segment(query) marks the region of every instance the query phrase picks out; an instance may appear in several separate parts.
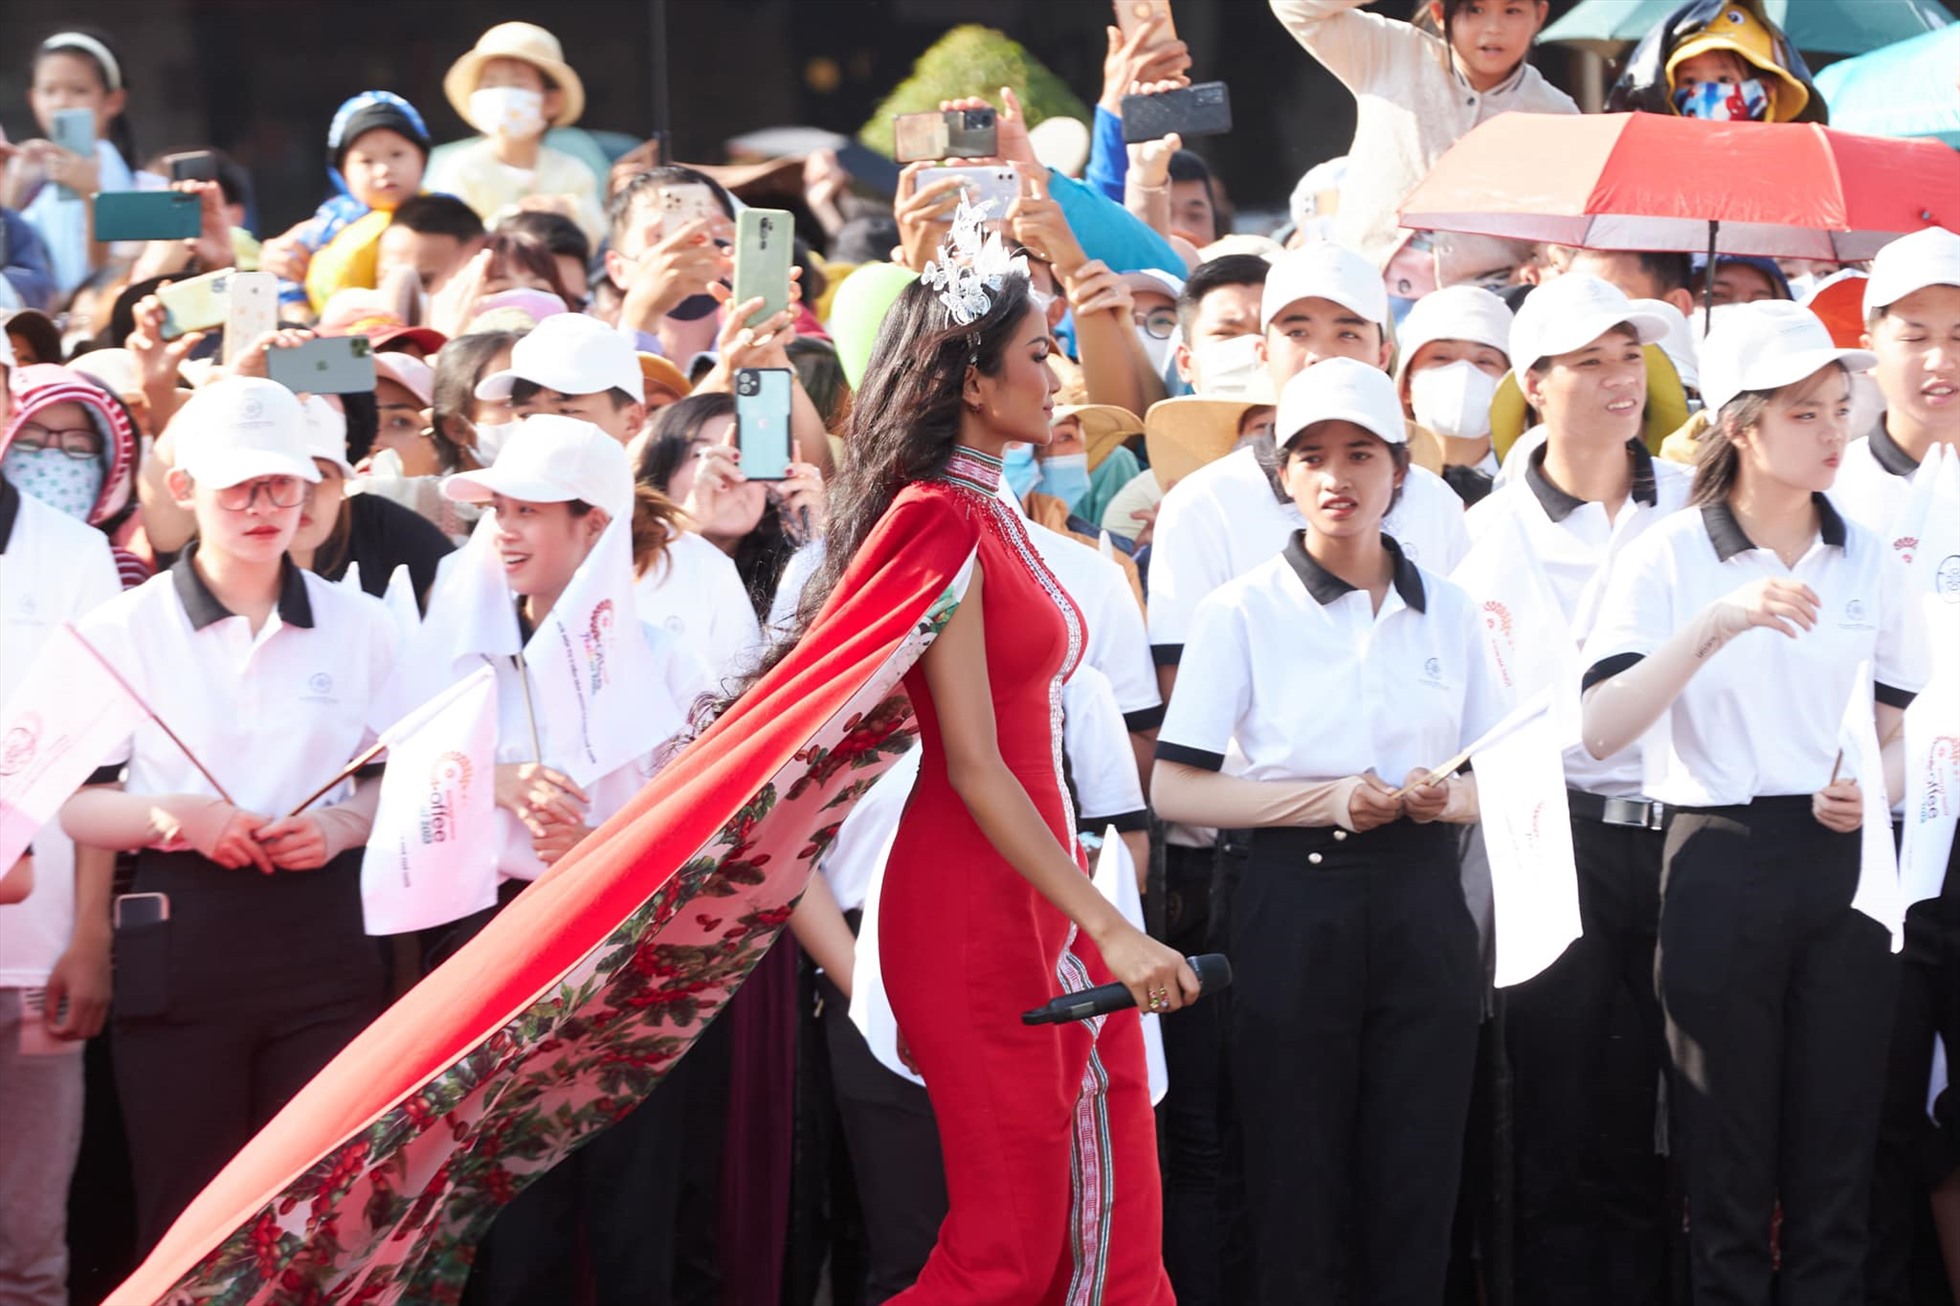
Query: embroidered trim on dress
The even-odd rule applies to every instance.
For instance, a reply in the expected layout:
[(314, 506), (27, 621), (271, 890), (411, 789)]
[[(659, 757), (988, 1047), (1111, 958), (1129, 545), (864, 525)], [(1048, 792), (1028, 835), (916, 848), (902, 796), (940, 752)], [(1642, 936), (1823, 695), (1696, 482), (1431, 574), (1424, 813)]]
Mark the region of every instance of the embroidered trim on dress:
[(1003, 460), (965, 446), (956, 446), (940, 478), (990, 497), (998, 490), (1004, 466)]

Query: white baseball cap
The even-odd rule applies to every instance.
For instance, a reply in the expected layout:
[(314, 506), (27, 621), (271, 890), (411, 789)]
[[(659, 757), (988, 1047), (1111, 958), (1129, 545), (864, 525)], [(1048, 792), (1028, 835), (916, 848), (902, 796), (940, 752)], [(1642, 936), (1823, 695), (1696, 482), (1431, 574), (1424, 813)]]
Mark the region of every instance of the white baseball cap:
[(1398, 383), (1421, 347), (1442, 340), (1466, 340), (1492, 348), (1508, 356), (1513, 315), (1502, 299), (1484, 288), (1471, 285), (1455, 285), (1431, 292), (1415, 302), (1397, 332), (1398, 349), (1395, 376)]
[(1863, 305), (1866, 318), (1919, 290), (1934, 285), (1960, 286), (1960, 234), (1935, 225), (1901, 237), (1882, 247), (1871, 262)]
[(1716, 320), (1702, 344), (1700, 356), (1701, 391), (1707, 410), (1713, 413), (1744, 392), (1773, 390), (1802, 380), (1834, 362), (1856, 373), (1873, 367), (1877, 357), (1869, 351), (1837, 348), (1826, 325), (1810, 310), (1788, 301), (1762, 301), (1733, 306), (1744, 311), (1727, 313)]
[(177, 465), (198, 483), (219, 490), (261, 477), (289, 474), (311, 483), (321, 479), (308, 448), (305, 417), (297, 395), (280, 384), (258, 377), (227, 377), (198, 389), (170, 420)]
[(1346, 421), (1365, 428), (1391, 444), (1406, 444), (1405, 419), (1394, 381), (1382, 370), (1348, 357), (1334, 357), (1315, 363), (1289, 379), (1281, 393), (1274, 433), (1282, 449), (1312, 424), (1333, 420)]
[(345, 413), (324, 396), (310, 394), (302, 397), (301, 402), (306, 431), (306, 444), (310, 456), (317, 460), (323, 459), (339, 466), (344, 475), (351, 478), (356, 474), (347, 457), (346, 433), (347, 427)]
[(630, 461), (621, 443), (592, 423), (556, 414), (539, 414), (522, 419), (504, 442), (491, 468), (454, 474), (443, 485), (444, 496), (460, 502), (485, 503), (498, 494), (514, 500), (543, 503), (581, 501), (605, 511), (613, 521), (631, 515), (636, 487)]
[(1305, 298), (1320, 298), (1332, 301), (1379, 325), (1387, 323), (1389, 316), (1386, 288), (1379, 270), (1359, 255), (1339, 245), (1322, 243), (1291, 251), (1274, 261), (1264, 284), (1261, 318), (1263, 329), (1287, 306)]
[(1642, 308), (1611, 283), (1589, 274), (1567, 273), (1534, 289), (1515, 313), (1507, 351), (1520, 387), (1535, 362), (1584, 348), (1613, 328), (1624, 325), (1634, 330), (1640, 345), (1657, 344), (1668, 335), (1668, 320)]
[(631, 340), (596, 319), (582, 314), (564, 313), (544, 318), (512, 348), (510, 367), (485, 377), (475, 388), (475, 397), (484, 400), (508, 400), (515, 381), (524, 380), (566, 395), (584, 395), (620, 388), (638, 401), (644, 401), (644, 383)]

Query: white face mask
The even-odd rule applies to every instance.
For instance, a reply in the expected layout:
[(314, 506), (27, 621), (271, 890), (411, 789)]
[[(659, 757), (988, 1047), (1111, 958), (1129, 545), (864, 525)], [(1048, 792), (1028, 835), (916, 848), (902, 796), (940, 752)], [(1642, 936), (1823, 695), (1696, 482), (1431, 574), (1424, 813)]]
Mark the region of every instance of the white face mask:
[(1458, 360), (1441, 366), (1427, 368), (1410, 376), (1410, 396), (1416, 422), (1443, 438), (1478, 439), (1491, 434), (1491, 406), (1499, 381), (1468, 360)]
[(1259, 353), (1261, 337), (1249, 334), (1218, 341), (1208, 341), (1192, 346), (1194, 391), (1203, 395), (1229, 398), (1243, 395), (1256, 386), (1265, 372), (1265, 365)]
[(477, 462), (485, 468), (493, 465), (500, 450), (520, 423), (515, 421), (500, 423), (477, 423), (474, 427), (476, 437), (475, 454)]
[(472, 93), (468, 102), (470, 124), (487, 135), (499, 135), (509, 138), (525, 139), (541, 135), (545, 126), (542, 109), (543, 97), (541, 93), (518, 87), (481, 87)]

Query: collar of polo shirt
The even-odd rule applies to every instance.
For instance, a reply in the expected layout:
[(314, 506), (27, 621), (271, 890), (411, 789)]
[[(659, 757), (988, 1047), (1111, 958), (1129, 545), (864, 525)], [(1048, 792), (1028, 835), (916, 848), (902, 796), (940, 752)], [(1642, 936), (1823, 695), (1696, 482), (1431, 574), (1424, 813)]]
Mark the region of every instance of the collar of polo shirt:
[[(198, 545), (196, 541), (192, 541), (171, 567), (173, 586), (193, 629), (199, 632), (215, 623), (238, 615), (227, 608), (212, 592), (192, 564)], [(277, 606), (283, 624), (311, 629), (314, 624), (311, 602), (306, 591), (303, 573), (288, 555), (282, 558), (280, 593)]]
[(1891, 475), (1909, 478), (1918, 471), (1920, 464), (1893, 439), (1885, 428), (1882, 419), (1868, 437), (1868, 447), (1872, 456), (1882, 469)]
[[(1726, 562), (1739, 555), (1757, 548), (1736, 519), (1726, 499), (1704, 505), (1701, 510), (1705, 527), (1719, 561)], [(1840, 548), (1844, 546), (1847, 536), (1845, 522), (1825, 494), (1813, 491), (1811, 498), (1819, 514), (1819, 534), (1824, 544)]]
[[(1294, 532), (1285, 549), (1284, 556), (1311, 596), (1322, 606), (1327, 606), (1358, 588), (1328, 571), (1317, 562), (1306, 549), (1304, 530)], [(1426, 594), (1419, 568), (1406, 558), (1397, 542), (1390, 536), (1382, 535), (1382, 543), (1392, 560), (1392, 585), (1406, 606), (1419, 614), (1426, 610)]]
[(0, 554), (4, 554), (12, 535), (19, 508), (19, 491), (9, 482), (0, 477)]
[[(1570, 494), (1550, 481), (1542, 470), (1549, 444), (1541, 444), (1529, 454), (1525, 480), (1552, 522), (1562, 522), (1586, 502)], [(1645, 506), (1657, 506), (1658, 496), (1653, 457), (1639, 436), (1628, 440), (1626, 445), (1633, 472), (1630, 493), (1632, 499)]]

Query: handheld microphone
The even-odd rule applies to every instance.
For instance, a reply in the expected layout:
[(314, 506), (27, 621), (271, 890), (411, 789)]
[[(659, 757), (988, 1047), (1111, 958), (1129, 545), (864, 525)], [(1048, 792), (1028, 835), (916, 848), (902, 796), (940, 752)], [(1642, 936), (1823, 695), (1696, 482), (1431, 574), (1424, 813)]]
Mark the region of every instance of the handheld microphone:
[[(1132, 1008), (1136, 1005), (1133, 993), (1122, 983), (1110, 983), (1052, 999), (1042, 1006), (1023, 1013), (1021, 1020), (1027, 1025), (1071, 1022)], [(1228, 987), (1233, 979), (1230, 961), (1224, 954), (1207, 954), (1186, 958), (1201, 983), (1200, 998)]]

